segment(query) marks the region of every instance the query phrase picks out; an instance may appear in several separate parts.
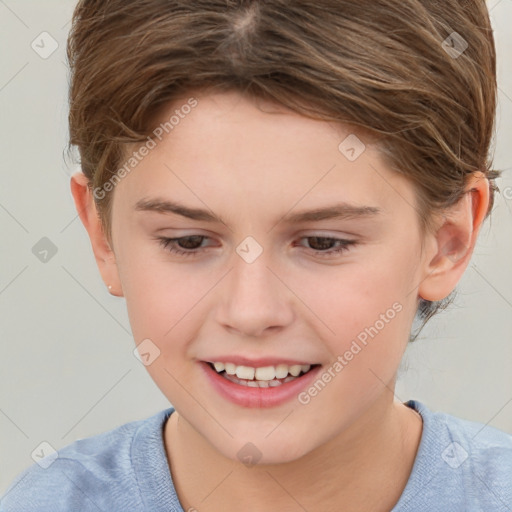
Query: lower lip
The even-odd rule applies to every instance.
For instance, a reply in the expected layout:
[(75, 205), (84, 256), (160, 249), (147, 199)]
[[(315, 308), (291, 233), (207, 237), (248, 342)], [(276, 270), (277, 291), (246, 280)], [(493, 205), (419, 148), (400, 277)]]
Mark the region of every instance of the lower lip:
[(312, 369), (308, 372), (300, 377), (276, 387), (260, 388), (250, 387), (234, 383), (221, 376), (206, 362), (200, 362), (200, 364), (213, 386), (221, 396), (238, 405), (249, 408), (266, 408), (278, 406), (298, 396), (301, 391), (308, 386), (321, 369), (320, 365)]

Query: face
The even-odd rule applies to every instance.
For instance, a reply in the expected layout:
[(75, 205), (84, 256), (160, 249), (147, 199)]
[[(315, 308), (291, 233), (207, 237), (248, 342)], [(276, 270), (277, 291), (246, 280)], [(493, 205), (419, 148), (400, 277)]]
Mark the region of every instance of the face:
[[(112, 237), (118, 273), (136, 343), (145, 342), (149, 373), (182, 417), (220, 453), (235, 461), (251, 442), (257, 448), (262, 464), (295, 460), (347, 431), (380, 402), (389, 401), (396, 371), (405, 348), (417, 304), (417, 289), (422, 277), (422, 246), (414, 188), (405, 178), (387, 169), (370, 145), (354, 160), (361, 148), (349, 129), (318, 121), (232, 93), (197, 96), (197, 105), (130, 171), (114, 189), (112, 213)], [(161, 118), (167, 120), (180, 105), (175, 104)], [(209, 363), (217, 363), (220, 375)]]

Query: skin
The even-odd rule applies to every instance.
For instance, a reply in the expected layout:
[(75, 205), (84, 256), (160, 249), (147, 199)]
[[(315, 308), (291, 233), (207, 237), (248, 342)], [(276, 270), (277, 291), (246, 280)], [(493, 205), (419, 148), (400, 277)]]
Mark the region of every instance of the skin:
[[(452, 292), (468, 264), (489, 202), (488, 181), (479, 172), (468, 182), (467, 193), (457, 204), (437, 217), (433, 231), (421, 233), (413, 184), (387, 168), (371, 145), (352, 163), (337, 148), (351, 131), (348, 127), (309, 119), (282, 108), (233, 93), (195, 95), (199, 104), (114, 188), (111, 243), (101, 228), (93, 198), (81, 173), (72, 176), (71, 188), (80, 217), (87, 230), (102, 278), (113, 294), (125, 298), (136, 344), (149, 337), (161, 353), (146, 369), (176, 410), (164, 427), (165, 446), (173, 479), (183, 508), (204, 511), (264, 510), (307, 511), (389, 511), (400, 497), (412, 468), (423, 429), (420, 416), (393, 397), (397, 369), (407, 344), (419, 297), (438, 301)], [(307, 406), (294, 399), (276, 407), (258, 409), (241, 407), (224, 399), (209, 384), (197, 363), (224, 354), (297, 358), (329, 367), (365, 328), (371, 326), (396, 302), (402, 308)], [(333, 219), (288, 225), (284, 215), (340, 202), (377, 207), (381, 213), (365, 218)], [(135, 211), (134, 206), (140, 199), (157, 197), (180, 202), (190, 207), (207, 208), (226, 223), (192, 220), (170, 213)], [(189, 247), (200, 247), (196, 255), (185, 257), (169, 253), (155, 237), (181, 237), (195, 235), (209, 237)], [(343, 252), (326, 256), (318, 253), (338, 247), (315, 245), (313, 235), (358, 241)], [(251, 235), (264, 250), (251, 265), (237, 254), (236, 247)], [(262, 453), (257, 465), (246, 468), (236, 454), (249, 441)], [(163, 121), (186, 98), (162, 112)]]

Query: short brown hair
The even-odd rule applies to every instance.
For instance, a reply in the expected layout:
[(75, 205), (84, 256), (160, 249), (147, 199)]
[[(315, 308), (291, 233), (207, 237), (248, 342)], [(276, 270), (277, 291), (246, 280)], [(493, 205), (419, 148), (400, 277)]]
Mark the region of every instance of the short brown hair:
[[(490, 181), (491, 209), (499, 171), (492, 170), (489, 150), (493, 134), (497, 94), (495, 45), (485, 0), (377, 0), (357, 2), (340, 0), (80, 0), (75, 9), (67, 49), (70, 70), (70, 146), (78, 146), (81, 167), (92, 190), (101, 187), (119, 171), (129, 148), (147, 140), (155, 128), (155, 120), (165, 107), (192, 91), (225, 92), (235, 90), (276, 103), (311, 118), (342, 123), (366, 135), (367, 141), (377, 144), (387, 165), (409, 178), (417, 191), (418, 213), (423, 227), (428, 227), (431, 214), (459, 201), (470, 174), (481, 170)], [(95, 201), (107, 236), (111, 241), (110, 224), (112, 192)], [(419, 312), (426, 320), (443, 304), (421, 301)]]

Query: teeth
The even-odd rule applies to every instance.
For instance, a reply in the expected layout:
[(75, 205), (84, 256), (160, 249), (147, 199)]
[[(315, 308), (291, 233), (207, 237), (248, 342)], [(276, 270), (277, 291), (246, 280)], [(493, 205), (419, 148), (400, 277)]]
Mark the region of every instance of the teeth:
[(300, 374), (302, 367), (301, 365), (294, 365), (290, 367), (289, 372), (292, 376), (297, 376)]
[(281, 384), (276, 379), (285, 379), (284, 382), (287, 382), (298, 376), (301, 372), (305, 373), (309, 371), (312, 366), (308, 364), (304, 365), (293, 365), (289, 366), (284, 364), (280, 364), (276, 366), (269, 366), (256, 368), (245, 366), (237, 366), (232, 363), (214, 362), (213, 366), (218, 373), (225, 371), (228, 376), (235, 376), (239, 379), (246, 380), (249, 387), (273, 387)]
[(236, 371), (236, 365), (231, 363), (225, 363), (225, 370), (228, 375), (235, 375)]
[(239, 379), (243, 379), (250, 380), (254, 379), (255, 371), (255, 369), (251, 367), (243, 366), (237, 366), (236, 369), (236, 375)]
[(276, 367), (276, 378), (280, 379), (281, 378), (285, 378), (288, 374), (288, 366), (283, 364), (281, 364)]
[(237, 384), (248, 387), (258, 387), (263, 388), (272, 387), (276, 387), (280, 386), (285, 383), (292, 381), (297, 378), (293, 376), (289, 376), (282, 380), (261, 381), (257, 380), (241, 380), (234, 376), (235, 375), (230, 375), (224, 374), (224, 377), (228, 380)]
[(265, 367), (260, 367), (255, 370), (255, 378), (258, 380), (265, 380), (269, 381), (274, 379), (276, 375), (276, 374), (275, 370), (273, 366), (269, 366)]

